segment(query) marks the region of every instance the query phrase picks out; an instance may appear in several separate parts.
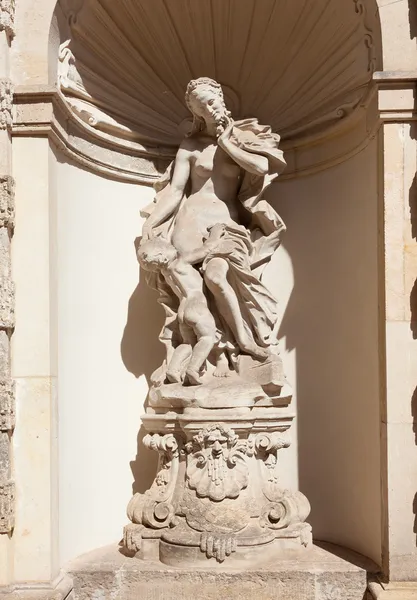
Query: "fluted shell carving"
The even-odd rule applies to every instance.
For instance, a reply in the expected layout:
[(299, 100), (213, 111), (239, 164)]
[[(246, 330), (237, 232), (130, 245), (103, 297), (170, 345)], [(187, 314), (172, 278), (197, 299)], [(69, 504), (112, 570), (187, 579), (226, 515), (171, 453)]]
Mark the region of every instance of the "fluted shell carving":
[(177, 146), (183, 137), (188, 113), (183, 103), (184, 90), (189, 80), (202, 75), (212, 77), (223, 85), (227, 103), (235, 118), (256, 117), (262, 122), (267, 122), (287, 140), (314, 134), (345, 119), (366, 100), (373, 71), (377, 67), (374, 36), (377, 30), (375, 10), (366, 10), (372, 4), (363, 0), (326, 0), (282, 2), (278, 0), (244, 0), (174, 0), (90, 0), (76, 5), (73, 0), (61, 0), (60, 4), (68, 18), (70, 35), (60, 52), (60, 87), (71, 109), (85, 126), (144, 144), (145, 150), (153, 147), (155, 153)]

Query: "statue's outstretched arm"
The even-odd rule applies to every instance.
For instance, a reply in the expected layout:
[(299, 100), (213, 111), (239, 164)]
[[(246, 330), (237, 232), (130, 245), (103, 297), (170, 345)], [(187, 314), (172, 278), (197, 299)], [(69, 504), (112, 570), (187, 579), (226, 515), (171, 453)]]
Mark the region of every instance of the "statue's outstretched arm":
[(142, 234), (143, 240), (150, 236), (152, 229), (163, 223), (178, 207), (183, 197), (184, 193), (190, 174), (190, 151), (181, 146), (178, 151), (176, 156), (172, 178), (169, 189), (162, 191), (163, 196), (159, 202), (157, 201), (154, 209), (146, 221), (143, 227)]

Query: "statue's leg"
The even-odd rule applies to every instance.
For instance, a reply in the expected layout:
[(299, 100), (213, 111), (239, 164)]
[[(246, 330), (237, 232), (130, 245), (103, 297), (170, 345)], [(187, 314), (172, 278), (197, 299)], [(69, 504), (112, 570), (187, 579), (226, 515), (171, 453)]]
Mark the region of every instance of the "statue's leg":
[(200, 376), (200, 371), (213, 348), (216, 342), (216, 327), (214, 319), (207, 307), (204, 297), (202, 295), (202, 301), (195, 299), (190, 299), (185, 310), (184, 317), (188, 325), (193, 328), (195, 334), (198, 340), (193, 349), (191, 358), (186, 371), (186, 375), (190, 383), (196, 385), (201, 383)]
[(168, 365), (166, 376), (168, 380), (172, 383), (179, 383), (183, 381), (186, 368), (189, 362), (192, 352), (192, 345), (188, 344), (182, 344), (175, 349), (171, 359)]
[(185, 376), (185, 372), (189, 362), (192, 353), (192, 349), (196, 342), (196, 337), (192, 328), (183, 321), (183, 313), (179, 322), (179, 329), (181, 337), (183, 343), (174, 349), (171, 359), (168, 364), (166, 376), (171, 383), (179, 383), (183, 381)]
[(215, 298), (219, 312), (226, 321), (235, 336), (237, 342), (242, 351), (252, 355), (257, 358), (262, 359), (266, 358), (268, 354), (267, 350), (258, 346), (248, 334), (246, 330), (238, 299), (232, 287), (228, 281), (227, 276), (229, 265), (224, 259), (216, 257), (210, 260), (206, 267), (205, 274), (205, 281), (207, 286)]

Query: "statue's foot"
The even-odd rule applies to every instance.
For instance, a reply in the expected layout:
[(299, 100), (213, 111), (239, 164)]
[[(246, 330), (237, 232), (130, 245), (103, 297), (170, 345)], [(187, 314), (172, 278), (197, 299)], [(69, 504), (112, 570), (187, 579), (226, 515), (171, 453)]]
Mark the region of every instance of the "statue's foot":
[(255, 358), (262, 361), (266, 359), (270, 356), (270, 352), (268, 349), (260, 347), (255, 343), (249, 343), (242, 347), (243, 351), (251, 355)]
[(202, 383), (200, 375), (198, 371), (191, 369), (187, 369), (186, 374), (186, 378), (191, 385), (201, 385)]
[(221, 365), (216, 367), (213, 373), (214, 378), (215, 377), (222, 378), (229, 377), (231, 376), (231, 372), (228, 366), (229, 365)]
[(169, 382), (172, 383), (180, 383), (182, 382), (181, 373), (180, 371), (169, 370), (168, 372), (167, 370), (166, 376)]
[(165, 382), (166, 376), (166, 365), (164, 361), (164, 364), (159, 367), (151, 374), (150, 381), (153, 387), (159, 387)]

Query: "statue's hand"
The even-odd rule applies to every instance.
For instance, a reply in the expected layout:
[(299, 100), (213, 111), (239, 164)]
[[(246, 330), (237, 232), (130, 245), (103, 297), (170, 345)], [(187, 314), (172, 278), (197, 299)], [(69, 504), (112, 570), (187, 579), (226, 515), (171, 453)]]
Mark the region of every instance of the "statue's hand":
[(204, 245), (206, 252), (210, 252), (214, 251), (217, 247), (222, 238), (224, 237), (226, 229), (226, 225), (222, 223), (218, 223), (211, 228), (209, 232), (209, 236)]
[(211, 227), (211, 228), (209, 232), (209, 240), (212, 241), (216, 241), (225, 235), (226, 225), (223, 223), (218, 223)]
[(142, 229), (142, 242), (145, 242), (149, 240), (153, 237), (153, 230), (151, 226), (145, 222)]
[(231, 118), (223, 131), (219, 136), (218, 139), (218, 143), (221, 148), (223, 144), (228, 141), (231, 135), (233, 129), (234, 123), (232, 119)]

